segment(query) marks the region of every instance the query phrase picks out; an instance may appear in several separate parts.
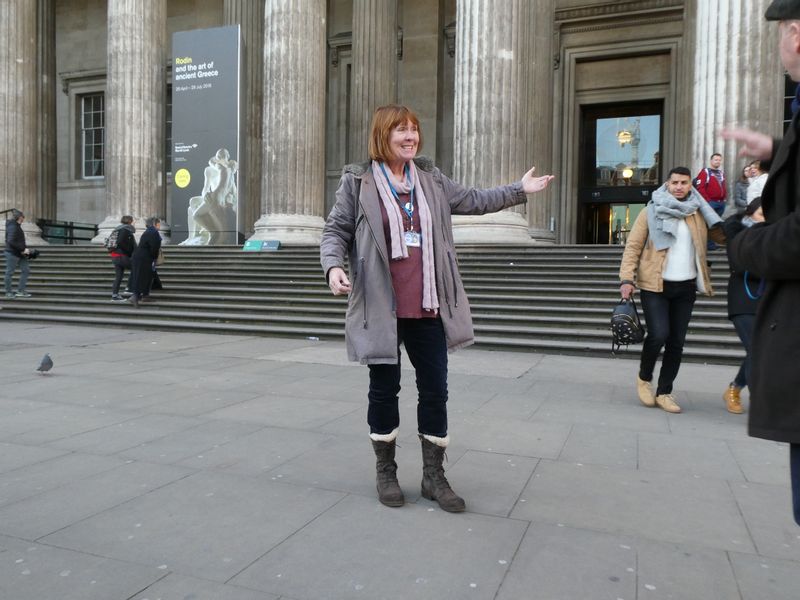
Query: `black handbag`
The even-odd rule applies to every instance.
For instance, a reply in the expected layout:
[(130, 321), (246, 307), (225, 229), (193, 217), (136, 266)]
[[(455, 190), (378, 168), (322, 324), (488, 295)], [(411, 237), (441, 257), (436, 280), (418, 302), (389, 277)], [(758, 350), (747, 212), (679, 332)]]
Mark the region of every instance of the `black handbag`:
[(612, 354), (615, 354), (623, 345), (636, 344), (642, 342), (645, 336), (645, 329), (640, 320), (633, 297), (631, 297), (627, 299), (621, 299), (619, 303), (614, 307), (611, 318), (611, 322), (612, 342), (611, 346)]

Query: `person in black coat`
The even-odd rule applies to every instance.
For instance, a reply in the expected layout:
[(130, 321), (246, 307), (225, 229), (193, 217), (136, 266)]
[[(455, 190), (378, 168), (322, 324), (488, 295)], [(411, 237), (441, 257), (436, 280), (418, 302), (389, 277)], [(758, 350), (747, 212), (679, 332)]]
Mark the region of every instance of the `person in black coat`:
[[(27, 298), (31, 296), (26, 289), (27, 281), (30, 272), (29, 259), (31, 252), (26, 245), (25, 235), (21, 226), (25, 219), (24, 212), (12, 208), (12, 218), (7, 220), (5, 234), (5, 268), (4, 285), (6, 298)], [(16, 294), (12, 290), (12, 280), (13, 274), (17, 267), (21, 270)]]
[(132, 270), (129, 278), (131, 295), (128, 300), (138, 308), (140, 300), (149, 293), (153, 276), (153, 264), (158, 256), (161, 247), (160, 220), (156, 216), (146, 219), (146, 229), (140, 238), (139, 243), (133, 253), (132, 260)]
[[(761, 290), (761, 279), (752, 273), (737, 270), (731, 262), (727, 291), (728, 318), (732, 321), (745, 350), (746, 354), (735, 377), (723, 394), (727, 410), (732, 413), (740, 415), (743, 411), (741, 404), (741, 391), (751, 379), (751, 343), (756, 311)], [(760, 197), (756, 198), (746, 207), (744, 215), (735, 214), (726, 219), (723, 225), (727, 240), (731, 240), (743, 230), (764, 220)]]
[[(112, 301), (121, 301), (125, 300), (119, 294), (119, 290), (125, 270), (132, 268), (132, 257), (133, 253), (136, 248), (134, 221), (133, 216), (126, 215), (121, 218), (121, 224), (115, 228), (116, 234), (116, 247), (109, 249), (110, 257), (115, 270), (115, 278), (112, 287)], [(129, 290), (130, 286), (131, 273), (129, 273)]]
[[(768, 177), (761, 194), (762, 206), (766, 221), (741, 232), (729, 244), (729, 256), (736, 269), (759, 273), (767, 281), (756, 316), (752, 348), (753, 354), (751, 393), (748, 429), (749, 435), (790, 444), (790, 464), (795, 522), (800, 523), (800, 370), (797, 366), (797, 358), (800, 354), (800, 179), (800, 113), (795, 113), (782, 141), (775, 140), (764, 134), (745, 129), (724, 130), (722, 136), (743, 144), (741, 154), (772, 161)], [(764, 15), (769, 20), (778, 20), (780, 57), (784, 67), (794, 81), (800, 81), (800, 0), (774, 0)]]

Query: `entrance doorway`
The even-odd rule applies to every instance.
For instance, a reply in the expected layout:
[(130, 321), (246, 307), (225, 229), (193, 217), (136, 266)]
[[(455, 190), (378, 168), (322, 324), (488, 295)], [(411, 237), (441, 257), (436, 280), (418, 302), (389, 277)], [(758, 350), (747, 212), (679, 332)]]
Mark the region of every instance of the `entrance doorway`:
[(663, 176), (660, 159), (662, 151), (663, 101), (652, 101), (581, 106), (581, 114), (577, 232), (576, 241), (581, 244), (624, 244), (635, 218), (649, 200), (651, 193), (661, 185)]

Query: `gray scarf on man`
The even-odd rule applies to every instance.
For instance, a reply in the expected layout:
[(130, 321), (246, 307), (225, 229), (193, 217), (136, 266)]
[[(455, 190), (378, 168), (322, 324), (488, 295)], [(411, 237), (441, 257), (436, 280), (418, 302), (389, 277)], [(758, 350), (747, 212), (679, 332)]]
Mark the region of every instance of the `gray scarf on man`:
[(720, 217), (708, 204), (696, 189), (692, 188), (688, 197), (682, 201), (675, 199), (667, 190), (667, 183), (652, 193), (652, 200), (648, 207), (648, 222), (649, 236), (652, 240), (656, 250), (663, 250), (671, 247), (675, 243), (679, 220), (685, 219), (699, 210), (709, 228), (723, 221)]

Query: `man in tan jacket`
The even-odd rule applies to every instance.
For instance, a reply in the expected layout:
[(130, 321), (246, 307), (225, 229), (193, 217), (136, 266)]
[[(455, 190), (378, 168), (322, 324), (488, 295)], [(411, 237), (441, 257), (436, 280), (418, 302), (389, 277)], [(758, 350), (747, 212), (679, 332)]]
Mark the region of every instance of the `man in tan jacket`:
[[(623, 298), (629, 298), (637, 287), (641, 290), (641, 303), (647, 327), (647, 335), (643, 343), (637, 385), (639, 399), (646, 407), (658, 406), (669, 413), (680, 413), (681, 409), (672, 395), (673, 384), (680, 367), (684, 343), (697, 292), (713, 295), (706, 258), (706, 252), (709, 233), (714, 241), (724, 242), (720, 218), (692, 186), (691, 172), (686, 167), (676, 167), (670, 171), (668, 181), (653, 193), (652, 200), (636, 219), (627, 241), (620, 268), (620, 293)], [(656, 390), (652, 384), (655, 364), (663, 346), (664, 354)]]

